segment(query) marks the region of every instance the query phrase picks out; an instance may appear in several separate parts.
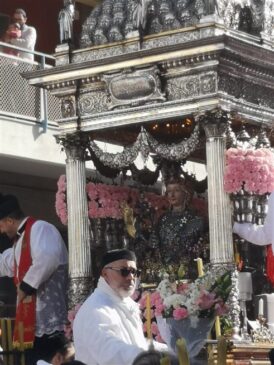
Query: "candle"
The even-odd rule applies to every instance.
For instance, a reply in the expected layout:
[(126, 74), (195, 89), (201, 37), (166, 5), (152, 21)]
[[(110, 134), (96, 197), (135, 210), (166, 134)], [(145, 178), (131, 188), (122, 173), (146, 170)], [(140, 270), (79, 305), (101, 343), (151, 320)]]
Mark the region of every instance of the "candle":
[(147, 328), (147, 335), (148, 339), (152, 340), (151, 323), (151, 305), (150, 294), (148, 291), (146, 298), (146, 312), (147, 322), (146, 320)]
[(186, 345), (186, 342), (184, 338), (181, 338), (176, 341), (177, 351), (178, 349), (178, 355), (179, 365), (190, 365), (190, 362)]
[(218, 316), (216, 316), (215, 323), (215, 328), (216, 338), (220, 337), (221, 335), (221, 330), (220, 321), (220, 317)]
[(264, 313), (264, 303), (262, 298), (259, 299), (259, 304), (258, 315), (262, 317), (263, 317)]
[(201, 258), (197, 258), (196, 262), (197, 261), (198, 276), (200, 277), (204, 275), (203, 264), (203, 260)]

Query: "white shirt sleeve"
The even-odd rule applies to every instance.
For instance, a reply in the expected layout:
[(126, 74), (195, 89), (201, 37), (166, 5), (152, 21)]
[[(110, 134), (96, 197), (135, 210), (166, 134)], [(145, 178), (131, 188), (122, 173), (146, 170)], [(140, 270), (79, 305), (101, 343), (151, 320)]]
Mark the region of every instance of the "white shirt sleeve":
[(10, 43), (16, 46), (30, 50), (32, 50), (33, 52), (35, 45), (37, 36), (36, 29), (33, 27), (28, 27), (27, 30), (22, 33), (22, 37), (20, 38), (15, 38), (11, 39)]
[(266, 217), (264, 225), (257, 225), (249, 223), (234, 223), (233, 232), (237, 234), (241, 237), (254, 244), (263, 246), (264, 245), (272, 244), (272, 249), (274, 253), (274, 193), (271, 193), (268, 202), (268, 213)]
[(0, 276), (4, 276), (13, 277), (14, 275), (14, 249), (12, 248), (10, 248), (6, 250), (1, 254), (0, 255)]
[(57, 268), (61, 265), (67, 264), (67, 250), (60, 234), (54, 226), (44, 221), (36, 221), (31, 229), (30, 242), (31, 248), (32, 264), (24, 277), (23, 281), (27, 284), (36, 289), (52, 275)]

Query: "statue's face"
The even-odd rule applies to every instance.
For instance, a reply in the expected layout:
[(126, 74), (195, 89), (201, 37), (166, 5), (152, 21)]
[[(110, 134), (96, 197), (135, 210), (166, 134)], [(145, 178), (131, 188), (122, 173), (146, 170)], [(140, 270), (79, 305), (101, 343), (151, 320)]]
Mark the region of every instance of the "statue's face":
[(186, 192), (184, 189), (183, 185), (178, 183), (172, 183), (167, 185), (166, 192), (167, 198), (171, 206), (177, 208), (184, 207), (186, 198)]

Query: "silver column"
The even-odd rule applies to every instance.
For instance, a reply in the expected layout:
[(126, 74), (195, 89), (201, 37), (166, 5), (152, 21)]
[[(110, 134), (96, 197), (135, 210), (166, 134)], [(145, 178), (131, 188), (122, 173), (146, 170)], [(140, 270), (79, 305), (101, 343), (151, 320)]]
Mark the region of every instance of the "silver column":
[(229, 195), (224, 192), (224, 172), (226, 139), (224, 134), (227, 120), (223, 112), (219, 110), (206, 114), (202, 120), (206, 135), (206, 154), (207, 162), (208, 184), (209, 231), (210, 235), (210, 260), (212, 264), (233, 263), (233, 258), (232, 224)]
[(240, 309), (238, 298), (239, 293), (238, 288), (238, 273), (234, 263), (233, 246), (231, 208), (230, 202), (228, 194), (224, 190), (224, 172), (225, 160), (226, 138), (226, 129), (228, 121), (227, 113), (219, 109), (216, 109), (203, 115), (200, 119), (206, 134), (206, 152), (208, 180), (208, 199), (209, 221), (210, 245), (210, 261), (213, 266), (212, 269), (216, 268), (220, 265), (226, 265), (228, 269), (232, 270), (231, 278), (232, 286), (230, 294), (227, 303), (230, 309), (229, 316), (232, 322), (233, 329), (232, 338), (239, 341), (240, 319), (239, 321)]
[(69, 257), (69, 307), (71, 308), (85, 299), (88, 295), (92, 287), (92, 271), (91, 258), (90, 235), (86, 189), (85, 154), (87, 139), (86, 135), (78, 134), (68, 135), (64, 137), (58, 137), (59, 141), (64, 147), (67, 156), (66, 163), (67, 195), (68, 223)]

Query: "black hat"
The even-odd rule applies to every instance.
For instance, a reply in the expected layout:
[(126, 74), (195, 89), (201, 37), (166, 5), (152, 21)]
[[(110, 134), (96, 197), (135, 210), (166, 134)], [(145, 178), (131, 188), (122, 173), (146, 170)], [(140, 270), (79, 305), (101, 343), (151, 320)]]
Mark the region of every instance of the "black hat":
[(44, 339), (43, 336), (39, 339), (39, 355), (41, 359), (48, 362), (52, 360), (54, 356), (58, 353), (64, 355), (66, 354), (68, 350), (72, 345), (70, 340), (66, 338), (64, 334), (59, 332), (57, 332), (45, 337)]
[(20, 207), (17, 198), (13, 195), (4, 195), (0, 194), (0, 219), (2, 219), (6, 217), (11, 213), (19, 209), (20, 209)]
[(136, 262), (136, 256), (134, 252), (127, 249), (117, 249), (109, 251), (103, 256), (101, 264), (101, 268), (105, 267), (106, 265), (115, 261), (125, 259), (125, 260), (134, 261)]

